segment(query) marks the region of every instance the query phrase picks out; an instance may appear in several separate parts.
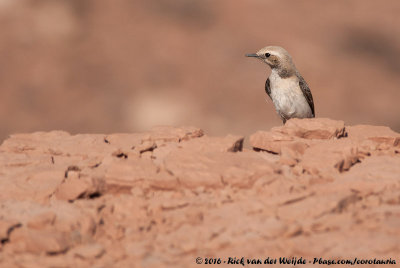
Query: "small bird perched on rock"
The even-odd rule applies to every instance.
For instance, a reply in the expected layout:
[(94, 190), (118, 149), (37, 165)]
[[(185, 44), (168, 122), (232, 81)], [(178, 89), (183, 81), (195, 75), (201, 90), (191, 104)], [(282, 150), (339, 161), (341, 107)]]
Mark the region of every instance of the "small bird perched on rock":
[(296, 68), (289, 53), (281, 47), (277, 46), (268, 46), (263, 48), (256, 53), (250, 54), (246, 54), (247, 57), (256, 57), (269, 65), (272, 71), (265, 84), (265, 90), (266, 92), (273, 102), (277, 112), (285, 123), (289, 118), (311, 118), (315, 117), (313, 98), (310, 90), (306, 82)]

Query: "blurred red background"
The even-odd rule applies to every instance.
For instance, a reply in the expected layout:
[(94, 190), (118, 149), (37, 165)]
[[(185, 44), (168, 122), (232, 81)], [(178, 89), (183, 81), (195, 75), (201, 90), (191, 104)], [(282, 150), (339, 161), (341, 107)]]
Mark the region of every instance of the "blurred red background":
[(203, 128), (208, 134), (219, 135), (230, 133), (247, 135), (257, 130), (282, 125), (264, 90), (265, 80), (271, 70), (255, 59), (244, 58), (244, 54), (254, 52), (266, 45), (280, 45), (287, 49), (312, 90), (317, 116), (343, 120), (350, 125), (364, 123), (389, 126), (400, 132), (400, 2), (396, 0), (382, 2), (373, 0), (297, 1), (168, 0), (137, 1), (125, 0), (0, 0), (0, 141), (12, 133), (59, 129), (75, 133), (93, 133), (130, 132), (144, 130), (154, 125), (193, 125)]

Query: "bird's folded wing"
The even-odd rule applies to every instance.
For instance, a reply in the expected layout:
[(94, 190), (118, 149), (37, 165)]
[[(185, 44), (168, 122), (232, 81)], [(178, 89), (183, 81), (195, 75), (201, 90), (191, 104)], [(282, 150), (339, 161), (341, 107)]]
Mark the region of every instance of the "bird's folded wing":
[(269, 97), (272, 99), (271, 97), (271, 93), (270, 82), (269, 77), (266, 81), (265, 86), (265, 90)]
[(311, 109), (313, 117), (315, 117), (315, 113), (314, 108), (313, 98), (310, 90), (309, 87), (305, 81), (303, 77), (299, 76), (299, 85), (301, 90)]

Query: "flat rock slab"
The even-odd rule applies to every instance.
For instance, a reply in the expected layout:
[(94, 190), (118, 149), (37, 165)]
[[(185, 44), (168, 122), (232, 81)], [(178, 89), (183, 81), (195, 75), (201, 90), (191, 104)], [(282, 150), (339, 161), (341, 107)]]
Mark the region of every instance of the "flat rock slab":
[(377, 258), (381, 259), (396, 258), (400, 247), (399, 231), (400, 217), (400, 134), (385, 127), (363, 125), (347, 126), (341, 121), (321, 119), (290, 119), (284, 126), (257, 132), (250, 137), (250, 143), (254, 150), (243, 149), (243, 136), (209, 137), (196, 127), (156, 127), (144, 133), (88, 134), (73, 135), (60, 131), (13, 135), (0, 146), (0, 267), (198, 267), (194, 260), (198, 257), (213, 257), (222, 258), (237, 257), (254, 258), (296, 256), (312, 260), (316, 256), (328, 259)]

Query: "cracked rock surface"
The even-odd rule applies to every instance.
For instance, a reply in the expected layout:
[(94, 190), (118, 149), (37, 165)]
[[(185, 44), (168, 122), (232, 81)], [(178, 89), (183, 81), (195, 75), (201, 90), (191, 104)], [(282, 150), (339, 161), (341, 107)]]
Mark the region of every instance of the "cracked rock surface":
[(157, 127), (145, 133), (119, 134), (87, 134), (73, 135), (60, 131), (13, 135), (0, 146), (0, 267), (200, 267), (195, 261), (196, 257), (228, 258), (233, 257), (259, 258), (293, 256), (308, 258), (397, 258), (400, 249), (400, 134), (385, 127), (363, 125), (347, 126), (341, 121), (319, 118), (315, 119), (290, 119), (285, 126), (257, 132), (250, 137), (251, 149), (242, 149), (244, 137), (229, 135), (225, 137), (209, 137), (200, 129), (192, 127)]

